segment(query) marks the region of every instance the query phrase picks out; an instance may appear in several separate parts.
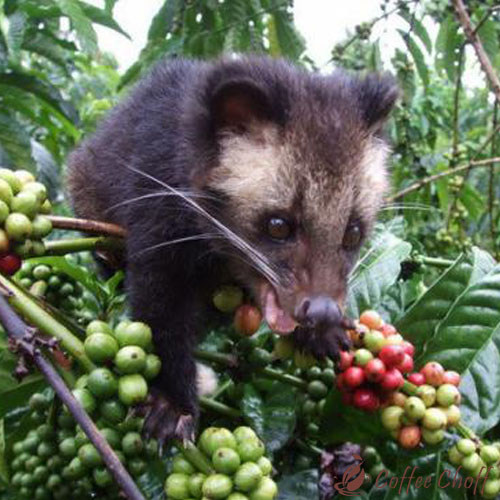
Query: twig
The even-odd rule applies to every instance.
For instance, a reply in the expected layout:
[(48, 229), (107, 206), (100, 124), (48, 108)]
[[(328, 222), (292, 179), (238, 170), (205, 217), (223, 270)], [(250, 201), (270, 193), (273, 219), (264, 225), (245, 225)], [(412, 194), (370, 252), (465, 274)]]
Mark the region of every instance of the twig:
[(447, 259), (439, 258), (432, 257), (420, 256), (418, 260), (424, 264), (435, 267), (443, 268), (447, 268), (451, 266), (455, 261)]
[(227, 417), (236, 419), (242, 416), (240, 411), (236, 409), (230, 407), (213, 399), (205, 397), (200, 397), (200, 403), (201, 407), (205, 408), (205, 409), (213, 411)]
[(0, 286), (9, 293), (8, 299), (11, 306), (29, 322), (36, 325), (41, 332), (51, 337), (57, 338), (65, 349), (73, 356), (74, 356), (86, 371), (92, 370), (95, 366), (89, 358), (85, 355), (83, 344), (75, 335), (40, 306), (30, 298), (8, 279), (4, 276), (0, 274)]
[(479, 36), (472, 26), (470, 18), (463, 0), (453, 0), (453, 4), (459, 20), (463, 28), (467, 38), (474, 48), (482, 69), (490, 83), (493, 92), (497, 101), (500, 102), (500, 81), (483, 46)]
[[(497, 233), (496, 224), (494, 219), (495, 211), (495, 172), (494, 170), (495, 164), (492, 164), (490, 170), (489, 175), (488, 204), (488, 209), (490, 217), (490, 230), (492, 241), (492, 246), (496, 254), (497, 248), (497, 243), (496, 239)], [(498, 126), (498, 101), (495, 101), (493, 112), (493, 120), (492, 127), (494, 131)], [(497, 154), (496, 147), (496, 142), (494, 139), (491, 144), (491, 153), (493, 157)]]
[(0, 321), (11, 338), (16, 340), (16, 344), (23, 353), (29, 355), (50, 384), (59, 398), (67, 407), (79, 425), (99, 452), (109, 470), (126, 496), (130, 500), (144, 500), (143, 496), (134, 482), (106, 440), (99, 432), (96, 426), (72, 394), (60, 376), (33, 341), (27, 340), (33, 330), (18, 317), (4, 297), (0, 294)]
[(500, 157), (495, 157), (482, 160), (472, 161), (466, 164), (426, 177), (393, 195), (387, 198), (386, 202), (392, 202), (403, 197), (408, 194), (419, 189), (424, 186), (441, 178), (455, 174), (469, 169), (486, 166), (500, 162)]
[(283, 373), (277, 370), (270, 368), (265, 368), (258, 372), (263, 377), (281, 382), (298, 388), (302, 390), (307, 390), (307, 382), (300, 378), (289, 374)]
[(236, 356), (229, 354), (219, 353), (215, 352), (196, 349), (194, 353), (196, 358), (203, 361), (212, 362), (229, 368), (233, 368), (238, 365), (238, 361)]
[(54, 228), (80, 231), (86, 233), (104, 235), (121, 238), (125, 237), (127, 234), (126, 230), (120, 226), (115, 224), (92, 220), (68, 217), (52, 215), (47, 216), (51, 221)]
[(45, 242), (46, 255), (64, 255), (70, 253), (74, 253), (86, 251), (91, 251), (114, 250), (123, 248), (123, 240), (112, 237), (91, 237), (89, 238), (78, 238), (72, 239), (52, 240)]

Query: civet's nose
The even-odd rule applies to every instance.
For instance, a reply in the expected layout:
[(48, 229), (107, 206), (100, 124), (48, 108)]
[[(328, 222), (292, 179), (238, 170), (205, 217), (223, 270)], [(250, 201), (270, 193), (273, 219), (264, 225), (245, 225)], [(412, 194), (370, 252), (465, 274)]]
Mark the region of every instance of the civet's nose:
[(316, 327), (330, 325), (340, 325), (342, 318), (342, 313), (336, 301), (326, 295), (313, 295), (304, 298), (296, 309), (295, 313), (295, 317), (298, 322), (304, 326), (315, 328)]

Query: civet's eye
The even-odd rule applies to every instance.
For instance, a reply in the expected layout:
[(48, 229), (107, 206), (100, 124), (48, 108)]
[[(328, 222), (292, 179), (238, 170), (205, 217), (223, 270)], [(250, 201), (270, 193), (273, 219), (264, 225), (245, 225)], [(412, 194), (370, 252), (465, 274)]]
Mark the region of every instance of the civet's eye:
[(292, 234), (292, 226), (290, 222), (282, 218), (278, 217), (270, 217), (267, 221), (266, 229), (268, 236), (276, 240), (284, 241), (289, 238)]
[(363, 236), (361, 226), (359, 222), (352, 222), (354, 223), (349, 223), (346, 229), (343, 240), (342, 245), (344, 249), (349, 250), (353, 250), (357, 248), (360, 244)]

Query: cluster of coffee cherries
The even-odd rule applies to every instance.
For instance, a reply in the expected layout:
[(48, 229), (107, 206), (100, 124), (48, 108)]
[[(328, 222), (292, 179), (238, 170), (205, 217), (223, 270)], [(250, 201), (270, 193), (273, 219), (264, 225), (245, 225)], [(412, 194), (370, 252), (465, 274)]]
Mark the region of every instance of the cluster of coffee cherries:
[(44, 185), (36, 181), (33, 175), (25, 170), (14, 171), (0, 167), (0, 272), (7, 275), (13, 275), (21, 266), (21, 259), (32, 256), (42, 256), (45, 252), (45, 247), (42, 240), (52, 231), (52, 223), (45, 215), (51, 212), (51, 206), (47, 196), (47, 191)]
[(208, 457), (213, 472), (209, 474), (197, 472), (190, 462), (177, 455), (173, 460), (172, 472), (168, 477), (165, 483), (165, 491), (168, 499), (173, 500), (210, 499), (217, 500), (272, 500), (278, 495), (277, 485), (270, 476), (273, 469), (270, 460), (264, 456), (266, 447), (250, 427), (238, 427), (232, 432), (226, 428), (210, 427), (203, 431), (197, 444), (199, 450)]
[(43, 264), (34, 265), (27, 261), (22, 264), (20, 269), (15, 276), (15, 281), (36, 296), (42, 297), (50, 304), (68, 314), (77, 318), (81, 318), (80, 312), (85, 311), (83, 301), (83, 288), (81, 284), (56, 267)]
[(344, 403), (366, 411), (376, 411), (386, 402), (391, 393), (402, 388), (405, 381), (404, 375), (411, 373), (414, 366), (413, 358), (414, 348), (412, 344), (404, 340), (393, 326), (385, 323), (377, 312), (369, 310), (362, 313), (355, 329), (349, 332), (354, 348), (350, 351), (343, 351), (337, 366), (339, 373), (337, 377), (337, 387), (342, 393)]
[(448, 458), (451, 463), (458, 468), (461, 467), (461, 471), (463, 475), (467, 475), (472, 478), (481, 478), (485, 480), (484, 484), (480, 486), (480, 493), (483, 498), (492, 499), (497, 497), (500, 493), (500, 470), (499, 466), (500, 456), (500, 443), (486, 444), (478, 440), (463, 438), (458, 441), (448, 452)]
[(125, 320), (119, 323), (114, 329), (106, 322), (94, 320), (86, 328), (86, 338), (84, 344), (85, 353), (98, 367), (83, 377), (74, 393), (90, 415), (97, 409), (103, 418), (109, 418), (108, 413), (116, 413), (120, 415), (119, 421), (127, 412), (127, 407), (143, 402), (146, 398), (148, 393), (148, 381), (156, 377), (161, 369), (161, 360), (157, 355), (151, 352), (153, 348), (152, 339), (152, 332), (149, 326), (140, 322), (132, 322)]
[(384, 408), (381, 416), (384, 427), (390, 431), (403, 448), (413, 448), (424, 442), (428, 444), (436, 444), (444, 440), (444, 430), (457, 424), (460, 420), (460, 393), (457, 387), (460, 382), (460, 375), (452, 371), (446, 371), (438, 362), (429, 362), (418, 372), (414, 372), (414, 346), (403, 338), (392, 325), (384, 323), (378, 312), (369, 310), (362, 313), (355, 329), (349, 333), (354, 346), (354, 350), (342, 353), (338, 366), (340, 373), (337, 378), (337, 386), (342, 393), (344, 403), (371, 412)]
[(306, 423), (308, 435), (314, 435), (319, 431), (317, 422), (322, 416), (326, 402), (326, 397), (330, 389), (334, 384), (335, 378), (335, 374), (332, 363), (328, 360), (323, 367), (319, 366), (314, 366), (306, 370), (300, 370), (301, 373), (295, 373), (299, 376), (306, 379), (307, 385), (305, 393), (302, 400), (300, 412)]
[[(120, 492), (97, 450), (90, 442), (69, 413), (51, 396), (44, 393), (36, 393), (30, 399), (29, 404), (32, 410), (33, 419), (39, 426), (28, 432), (24, 438), (14, 443), (12, 448), (13, 458), (11, 465), (13, 474), (10, 482), (17, 494), (16, 498), (40, 500), (77, 498), (82, 499), (100, 498), (113, 500), (121, 498)], [(140, 434), (141, 421), (137, 419), (121, 420), (119, 424), (115, 418), (108, 420), (102, 417), (98, 420), (98, 428), (133, 477), (138, 477), (146, 470), (148, 460), (157, 454), (157, 445), (155, 441), (144, 442)]]
[(461, 416), (459, 406), (461, 398), (458, 388), (460, 377), (458, 373), (451, 371), (446, 371), (438, 362), (429, 362), (417, 373), (411, 374), (407, 379), (413, 384), (412, 388), (413, 395), (409, 396), (399, 392), (394, 393), (391, 398), (390, 403), (382, 412), (382, 423), (393, 435), (403, 448), (414, 448), (422, 442), (432, 445), (440, 443), (444, 438), (446, 429), (455, 426), (460, 422)]

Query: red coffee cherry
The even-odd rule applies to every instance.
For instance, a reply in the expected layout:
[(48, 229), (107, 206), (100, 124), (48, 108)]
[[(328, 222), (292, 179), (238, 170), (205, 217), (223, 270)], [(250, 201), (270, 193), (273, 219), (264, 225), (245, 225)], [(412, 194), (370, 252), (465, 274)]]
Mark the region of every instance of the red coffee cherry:
[(421, 386), (421, 385), (425, 384), (426, 380), (424, 375), (423, 374), (418, 372), (413, 372), (415, 373), (411, 373), (408, 377), (408, 381), (417, 386)]
[(397, 334), (397, 332), (396, 328), (392, 325), (388, 324), (385, 324), (381, 326), (380, 330), (386, 338), (387, 337), (396, 334)]
[(352, 352), (346, 351), (341, 351), (340, 354), (340, 358), (338, 362), (338, 369), (341, 371), (345, 371), (351, 366), (352, 366), (354, 358), (354, 354)]
[(383, 325), (383, 321), (379, 313), (373, 310), (367, 310), (362, 313), (359, 319), (360, 323), (366, 326), (371, 329), (378, 329)]
[(363, 368), (356, 366), (351, 366), (343, 373), (344, 381), (348, 387), (353, 388), (360, 386), (365, 380), (365, 376)]
[(383, 389), (388, 390), (394, 390), (398, 389), (403, 386), (404, 380), (403, 376), (400, 371), (396, 368), (392, 368), (387, 371), (382, 380), (380, 384)]
[(417, 425), (413, 425), (411, 426), (407, 426), (402, 428), (399, 432), (398, 437), (398, 441), (401, 446), (406, 449), (410, 449), (414, 448), (418, 446), (421, 440), (421, 428)]
[(404, 341), (402, 345), (403, 349), (404, 349), (405, 353), (412, 357), (413, 357), (415, 352), (415, 348), (413, 344), (407, 341)]
[(19, 270), (22, 264), (21, 258), (15, 254), (8, 254), (0, 258), (0, 273), (8, 276), (12, 275)]
[(445, 371), (441, 364), (437, 362), (429, 362), (419, 371), (424, 375), (426, 379), (426, 383), (435, 387), (440, 386), (443, 382), (443, 378)]
[(354, 392), (353, 399), (353, 405), (358, 408), (362, 410), (371, 412), (375, 411), (379, 408), (380, 404), (379, 398), (373, 390), (364, 388), (359, 388)]
[(443, 375), (443, 378), (442, 383), (445, 384), (451, 384), (457, 386), (460, 384), (461, 378), (460, 374), (458, 372), (454, 371), (445, 371)]
[(380, 359), (384, 362), (387, 367), (390, 368), (398, 365), (403, 362), (405, 354), (404, 349), (402, 345), (388, 345), (383, 347), (379, 354)]
[(364, 368), (365, 374), (366, 379), (371, 382), (379, 383), (383, 378), (386, 372), (386, 367), (382, 360), (378, 358), (374, 358), (368, 362)]
[(399, 364), (398, 363), (397, 367), (401, 372), (402, 373), (408, 373), (412, 371), (414, 367), (414, 365), (413, 358), (409, 355), (405, 353), (403, 361)]
[(258, 329), (260, 325), (262, 320), (262, 316), (260, 311), (256, 307), (246, 304), (238, 307), (235, 313), (234, 320), (234, 325), (237, 332), (241, 334), (246, 336), (250, 336), (254, 334)]

